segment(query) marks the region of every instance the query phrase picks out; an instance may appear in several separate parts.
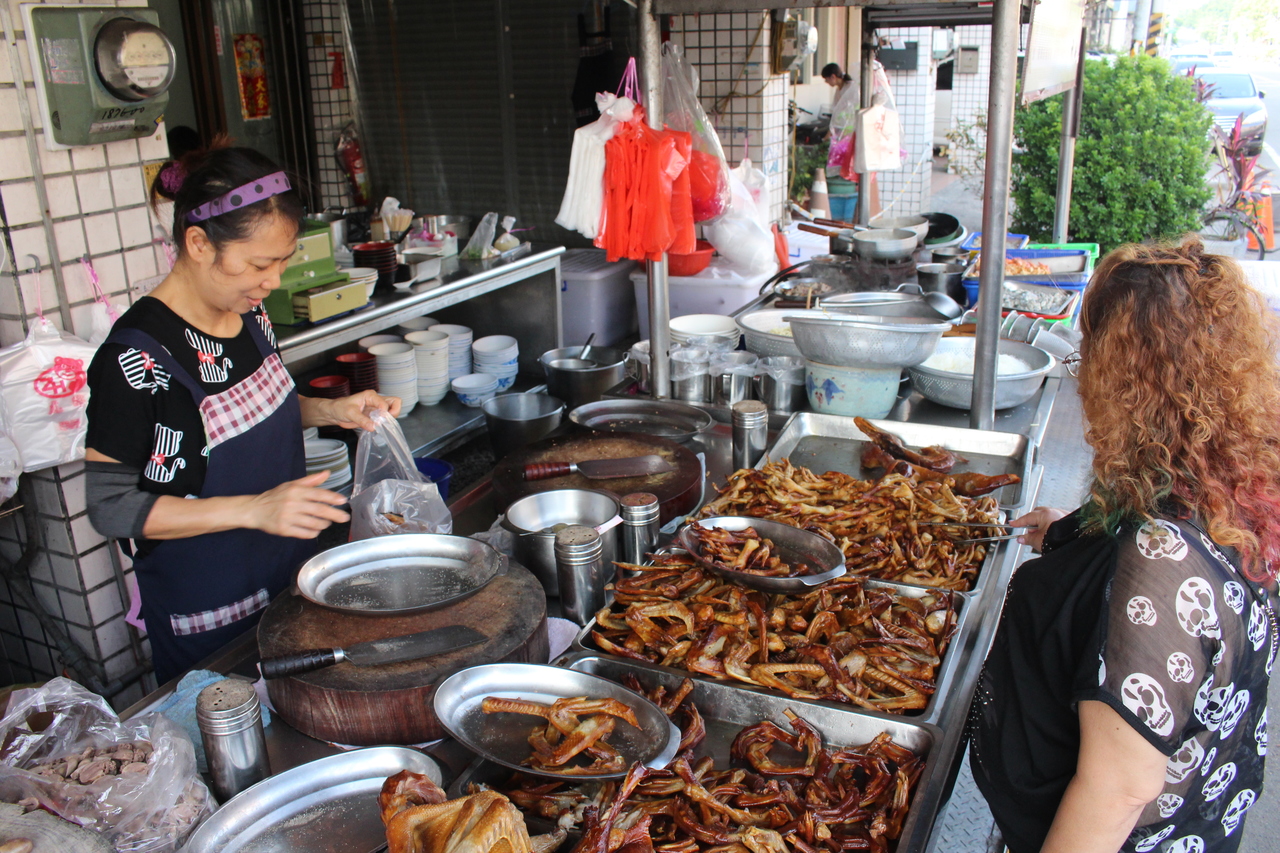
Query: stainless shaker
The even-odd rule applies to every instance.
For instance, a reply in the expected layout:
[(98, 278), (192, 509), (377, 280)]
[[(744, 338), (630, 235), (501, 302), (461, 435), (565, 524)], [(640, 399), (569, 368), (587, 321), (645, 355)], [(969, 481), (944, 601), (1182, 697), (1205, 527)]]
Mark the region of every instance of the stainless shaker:
[(601, 537), (594, 528), (583, 525), (569, 525), (555, 534), (554, 549), (562, 617), (585, 626), (606, 603), (605, 586), (612, 574), (610, 565), (608, 572), (603, 558)]
[(196, 698), (196, 719), (200, 730), (213, 792), (219, 803), (225, 803), (232, 797), (271, 774), (261, 717), (261, 705), (251, 683), (237, 679), (226, 679), (205, 687)]
[(752, 467), (763, 454), (767, 446), (768, 432), (768, 410), (765, 404), (759, 401), (748, 400), (734, 404), (732, 408), (733, 469), (738, 470)]
[(620, 502), (622, 522), (621, 539), (621, 562), (637, 564), (643, 562), (647, 554), (657, 547), (660, 528), (660, 504), (655, 494), (640, 492), (624, 496)]

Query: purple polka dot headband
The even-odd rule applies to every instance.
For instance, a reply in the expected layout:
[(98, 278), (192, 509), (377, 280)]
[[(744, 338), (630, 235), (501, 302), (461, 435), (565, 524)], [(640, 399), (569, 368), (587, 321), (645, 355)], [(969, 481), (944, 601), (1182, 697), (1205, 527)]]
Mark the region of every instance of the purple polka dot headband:
[(197, 207), (186, 218), (191, 222), (199, 222), (288, 191), (291, 186), (284, 172), (278, 171), (234, 189), (220, 197)]

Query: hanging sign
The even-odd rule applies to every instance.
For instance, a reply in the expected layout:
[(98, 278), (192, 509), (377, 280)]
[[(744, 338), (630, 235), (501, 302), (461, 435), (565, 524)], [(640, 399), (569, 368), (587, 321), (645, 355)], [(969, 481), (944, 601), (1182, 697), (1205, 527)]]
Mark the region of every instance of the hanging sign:
[(1047, 98), (1074, 86), (1080, 57), (1080, 33), (1083, 26), (1084, 0), (1041, 0), (1032, 6), (1031, 21), (1023, 72), (1021, 101), (1023, 105)]
[(263, 39), (255, 33), (233, 35), (233, 46), (242, 117), (245, 121), (271, 118), (271, 109), (265, 61), (265, 51)]

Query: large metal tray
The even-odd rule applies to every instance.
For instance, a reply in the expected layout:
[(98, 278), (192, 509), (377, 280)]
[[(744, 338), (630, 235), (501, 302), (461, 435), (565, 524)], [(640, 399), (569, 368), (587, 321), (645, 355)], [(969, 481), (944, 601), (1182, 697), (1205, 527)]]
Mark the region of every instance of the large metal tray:
[[(510, 768), (541, 777), (592, 780), (622, 777), (636, 760), (652, 767), (665, 767), (676, 755), (681, 737), (677, 729), (654, 703), (611, 681), (553, 666), (516, 663), (499, 663), (473, 667), (454, 674), (440, 685), (434, 695), (434, 710), (442, 726), (457, 740), (476, 754)], [(612, 773), (570, 775), (537, 770), (521, 765), (530, 753), (528, 735), (542, 721), (536, 717), (513, 713), (484, 714), (480, 704), (489, 696), (528, 700), (548, 704), (558, 699), (580, 696), (618, 699), (633, 709), (640, 724), (639, 729), (620, 719), (608, 741), (626, 760), (626, 768)]]
[(182, 853), (267, 853), (271, 851), (308, 851), (312, 853), (340, 853), (375, 850), (386, 838), (376, 798), (386, 778), (406, 769), (427, 776), (438, 785), (443, 780), (436, 762), (416, 750), (402, 747), (375, 747), (355, 750), (312, 761), (261, 781), (232, 798), (196, 830), (182, 849)]
[[(935, 726), (885, 715), (869, 714), (850, 709), (740, 689), (737, 685), (696, 679), (689, 699), (696, 705), (706, 725), (707, 737), (694, 753), (698, 757), (714, 757), (718, 767), (729, 767), (731, 742), (742, 728), (768, 719), (789, 732), (784, 710), (791, 709), (821, 732), (826, 746), (834, 748), (862, 745), (885, 731), (898, 743), (924, 758), (925, 767), (913, 793), (910, 810), (896, 847), (897, 853), (918, 853), (923, 850), (946, 788), (946, 763), (940, 754), (941, 733)], [(620, 682), (626, 674), (634, 674), (647, 689), (663, 684), (670, 692), (689, 674), (596, 654), (580, 653), (563, 658), (561, 664), (573, 670)], [(463, 771), (450, 788), (450, 796), (463, 796), (470, 784), (501, 785), (510, 777), (510, 771), (493, 763), (477, 761)], [(532, 831), (547, 831), (551, 827), (535, 818), (529, 821)]]
[(568, 417), (572, 422), (596, 431), (637, 433), (653, 435), (683, 443), (711, 427), (714, 421), (711, 415), (698, 407), (673, 401), (640, 399), (620, 400), (606, 399), (582, 405), (570, 411)]
[[(969, 628), (969, 614), (974, 611), (975, 597), (972, 593), (952, 592), (957, 613), (955, 627), (935, 680), (935, 690), (924, 709), (895, 714), (858, 708), (850, 704), (821, 700), (793, 700), (770, 689), (727, 679), (723, 680), (692, 671), (641, 661), (626, 661), (636, 666), (649, 671), (690, 678), (697, 682), (704, 681), (755, 694), (775, 697), (789, 701), (804, 701), (818, 706), (861, 714), (889, 720), (907, 720), (913, 723), (937, 724), (944, 715), (945, 707), (964, 653), (972, 638)], [(594, 645), (591, 634), (598, 624), (594, 618), (576, 635), (568, 653), (583, 652), (619, 661), (627, 659), (614, 656)], [(932, 593), (945, 593), (946, 591), (898, 583), (868, 579), (864, 582), (867, 586), (888, 588), (905, 597), (919, 598)]]
[[(872, 424), (897, 436), (908, 446), (913, 448), (940, 445), (964, 457), (966, 461), (957, 464), (955, 471), (970, 471), (986, 474), (1017, 474), (1023, 479), (1022, 483), (1004, 487), (993, 493), (1005, 509), (1015, 508), (1022, 504), (1033, 461), (1033, 446), (1027, 437), (1019, 434), (928, 425), (886, 420), (869, 419)], [(832, 415), (801, 412), (792, 415), (760, 463), (789, 457), (792, 464), (806, 467), (818, 473), (834, 471), (858, 477), (867, 476), (860, 464), (861, 449), (870, 440), (856, 426), (853, 419)]]

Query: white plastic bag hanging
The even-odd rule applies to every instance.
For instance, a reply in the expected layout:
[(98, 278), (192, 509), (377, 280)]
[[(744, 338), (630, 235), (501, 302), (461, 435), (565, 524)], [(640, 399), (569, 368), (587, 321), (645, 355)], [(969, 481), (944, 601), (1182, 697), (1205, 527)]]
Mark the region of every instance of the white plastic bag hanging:
[(370, 414), (376, 425), (376, 430), (361, 433), (357, 448), (351, 511), (351, 537), (353, 541), (383, 535), (403, 533), (435, 533), (448, 534), (452, 532), (451, 514), (434, 483), (428, 482), (418, 470), (400, 427), (393, 417), (379, 409)]
[(872, 105), (858, 112), (856, 131), (857, 142), (854, 160), (855, 169), (861, 173), (901, 169), (902, 162), (900, 119), (887, 76), (879, 61), (873, 63), (873, 88)]
[[(575, 230), (589, 239), (594, 239), (600, 231), (604, 207), (605, 143), (612, 139), (619, 125), (632, 119), (635, 107), (634, 99), (636, 84), (624, 76), (622, 86), (629, 94), (597, 93), (595, 101), (601, 117), (594, 122), (575, 130), (570, 160), (569, 174), (561, 206), (555, 222), (568, 230)], [(628, 73), (634, 78), (634, 58), (628, 66)]]
[(25, 471), (33, 471), (83, 458), (87, 423), (86, 412), (89, 396), (87, 369), (97, 348), (69, 333), (62, 333), (46, 318), (38, 315), (24, 341), (0, 350), (0, 398), (3, 404), (4, 420), (19, 451)]
[(90, 307), (91, 328), (88, 342), (96, 348), (102, 344), (110, 333), (114, 324), (124, 312), (125, 308), (114, 305), (101, 288), (99, 277), (87, 254), (80, 260), (95, 296), (94, 300)]
[(758, 221), (762, 227), (768, 230), (769, 226), (768, 209), (768, 180), (763, 171), (754, 166), (749, 156), (749, 137), (743, 141), (743, 154), (739, 165), (732, 170), (732, 174), (739, 179), (748, 192), (755, 206)]
[(773, 272), (777, 267), (773, 236), (763, 223), (749, 192), (737, 176), (731, 173), (730, 180), (732, 199), (728, 209), (719, 219), (703, 226), (706, 238), (735, 268), (748, 273)]

